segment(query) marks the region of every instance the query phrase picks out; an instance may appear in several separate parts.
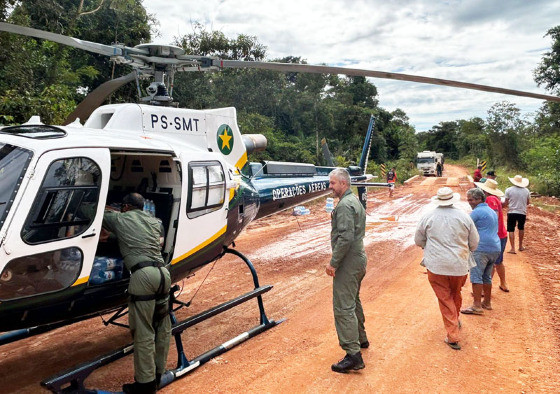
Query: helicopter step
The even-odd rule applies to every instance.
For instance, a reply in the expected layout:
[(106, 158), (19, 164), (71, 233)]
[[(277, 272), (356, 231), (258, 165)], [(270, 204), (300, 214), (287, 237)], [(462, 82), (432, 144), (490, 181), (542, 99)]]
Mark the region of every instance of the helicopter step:
[[(253, 265), (245, 256), (233, 249), (225, 248), (223, 253), (233, 254), (241, 258), (250, 269), (255, 287), (253, 290), (179, 322), (177, 320), (173, 311), (170, 312), (172, 324), (172, 334), (175, 339), (178, 357), (177, 368), (167, 371), (162, 375), (160, 384), (158, 388), (164, 387), (214, 358), (224, 353), (243, 342), (283, 322), (285, 320), (274, 321), (267, 318), (261, 296), (272, 289), (272, 285), (259, 286), (258, 277)], [(189, 361), (185, 355), (181, 336), (182, 332), (188, 328), (257, 297), (260, 316), (260, 324), (247, 331), (196, 357)], [(47, 379), (41, 382), (42, 386), (54, 393), (107, 393), (107, 391), (85, 389), (84, 382), (92, 372), (99, 368), (133, 353), (134, 349), (133, 343), (92, 360), (81, 364)]]

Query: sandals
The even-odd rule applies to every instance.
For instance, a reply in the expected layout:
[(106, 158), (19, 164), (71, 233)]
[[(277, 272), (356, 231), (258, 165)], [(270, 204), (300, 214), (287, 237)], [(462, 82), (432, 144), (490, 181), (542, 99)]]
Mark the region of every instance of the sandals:
[(461, 313), (465, 314), (476, 315), (483, 315), (484, 313), (483, 309), (480, 309), (473, 306), (470, 307), (462, 310), (461, 309)]
[(490, 310), (492, 310), (493, 309), (491, 305), (490, 304), (486, 304), (482, 303), (481, 305), (483, 309)]
[(505, 288), (501, 286), (499, 286), (499, 289), (502, 291), (508, 293), (506, 292), (510, 292), (511, 291), (507, 288)]
[(458, 342), (449, 342), (448, 338), (447, 337), (444, 341), (448, 346), (455, 350), (461, 350), (461, 347)]

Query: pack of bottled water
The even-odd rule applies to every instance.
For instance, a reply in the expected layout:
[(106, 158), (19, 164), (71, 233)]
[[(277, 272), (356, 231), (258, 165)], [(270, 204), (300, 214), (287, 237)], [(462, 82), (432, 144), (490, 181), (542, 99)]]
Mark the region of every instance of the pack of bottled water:
[(326, 199), (326, 204), (325, 209), (328, 214), (334, 210), (334, 198), (329, 197), (327, 198)]
[(90, 274), (89, 283), (92, 284), (101, 284), (109, 281), (113, 281), (122, 279), (123, 269), (123, 260), (119, 258), (113, 258), (101, 256), (95, 256), (94, 263)]
[(297, 206), (293, 208), (293, 215), (296, 216), (306, 215), (310, 214), (310, 210), (306, 208), (303, 206)]
[(148, 199), (145, 199), (144, 204), (143, 211), (149, 214), (153, 217), (155, 217), (156, 212), (155, 207), (155, 205), (153, 201)]

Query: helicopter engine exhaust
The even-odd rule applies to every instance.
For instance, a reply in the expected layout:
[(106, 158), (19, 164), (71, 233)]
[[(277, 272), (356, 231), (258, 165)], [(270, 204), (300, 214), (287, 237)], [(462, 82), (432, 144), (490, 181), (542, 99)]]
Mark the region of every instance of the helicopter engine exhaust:
[(267, 146), (267, 140), (265, 136), (261, 134), (243, 134), (242, 136), (243, 142), (246, 148), (247, 154), (255, 152), (264, 151)]

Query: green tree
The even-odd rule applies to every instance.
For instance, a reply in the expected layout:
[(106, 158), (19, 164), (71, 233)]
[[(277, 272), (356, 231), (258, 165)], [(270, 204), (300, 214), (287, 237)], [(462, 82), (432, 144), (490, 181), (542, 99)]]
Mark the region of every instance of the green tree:
[(513, 168), (523, 168), (523, 163), (520, 157), (521, 147), (521, 137), (524, 133), (527, 122), (521, 119), (520, 110), (513, 104), (506, 101), (494, 104), (488, 111), (488, 116), (486, 121), (486, 125), (489, 138), (489, 144), (488, 155), (493, 165), (504, 165)]
[(551, 50), (545, 53), (538, 67), (534, 71), (534, 80), (537, 82), (538, 86), (544, 85), (545, 89), (556, 94), (560, 94), (560, 26), (549, 29), (545, 36), (550, 36), (553, 41)]
[(419, 144), (421, 150), (428, 150), (446, 154), (444, 156), (455, 159), (459, 158), (458, 151), (456, 144), (457, 136), (459, 125), (457, 121), (452, 121), (450, 122), (441, 122), (437, 125), (433, 126), (429, 131), (418, 134)]
[(537, 179), (537, 191), (544, 194), (560, 195), (560, 148), (558, 136), (546, 136), (535, 140), (533, 145), (521, 154), (523, 160), (531, 174), (536, 175)]
[[(32, 115), (40, 115), (45, 123), (61, 123), (86, 93), (112, 77), (115, 71), (108, 58), (43, 40), (2, 33), (0, 37), (0, 62), (4, 67), (0, 68), (0, 115), (9, 116), (16, 123), (24, 122)], [(115, 0), (111, 1), (93, 0), (76, 1), (72, 0), (21, 0), (13, 3), (15, 7), (8, 17), (9, 22), (66, 35), (86, 40), (108, 44), (117, 41), (130, 46), (149, 40), (151, 24), (153, 20), (142, 7), (141, 0)], [(129, 101), (136, 98), (135, 86), (130, 85), (114, 94), (113, 101)], [(120, 76), (118, 69), (116, 76)]]
[(457, 137), (455, 143), (457, 150), (457, 157), (461, 158), (465, 156), (470, 155), (476, 158), (482, 158), (487, 156), (488, 140), (486, 133), (484, 120), (478, 117), (475, 117), (468, 120), (459, 120), (458, 123)]

